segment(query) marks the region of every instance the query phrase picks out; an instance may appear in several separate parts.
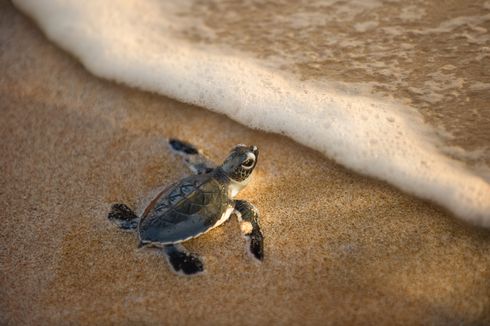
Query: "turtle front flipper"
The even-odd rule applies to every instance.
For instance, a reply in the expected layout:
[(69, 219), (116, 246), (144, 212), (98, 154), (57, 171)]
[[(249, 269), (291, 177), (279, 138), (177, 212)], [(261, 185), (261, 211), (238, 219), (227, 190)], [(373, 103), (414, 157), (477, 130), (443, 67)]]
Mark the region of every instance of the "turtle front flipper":
[(195, 275), (204, 272), (204, 266), (202, 262), (198, 256), (187, 251), (187, 250), (183, 245), (179, 244), (170, 244), (165, 246), (163, 250), (164, 250), (167, 260), (172, 267), (175, 272), (179, 274), (183, 273), (185, 275)]
[(110, 211), (108, 215), (109, 220), (114, 223), (122, 229), (128, 231), (132, 231), (136, 229), (140, 219), (127, 205), (123, 204), (113, 204)]
[(187, 142), (176, 139), (169, 139), (169, 144), (172, 150), (179, 155), (183, 157), (185, 163), (190, 169), (193, 173), (198, 174), (203, 174), (211, 172), (216, 166), (213, 162), (209, 159), (199, 150), (193, 145)]
[(263, 236), (259, 224), (258, 210), (251, 204), (249, 202), (241, 200), (235, 200), (235, 211), (237, 216), (240, 223), (240, 228), (243, 234), (249, 241), (249, 249), (251, 254), (258, 260), (262, 261), (264, 256), (263, 241)]

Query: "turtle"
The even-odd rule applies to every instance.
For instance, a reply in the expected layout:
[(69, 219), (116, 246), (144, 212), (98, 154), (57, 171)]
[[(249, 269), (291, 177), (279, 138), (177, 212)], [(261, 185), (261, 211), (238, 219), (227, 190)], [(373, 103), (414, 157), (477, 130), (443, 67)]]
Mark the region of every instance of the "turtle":
[(194, 275), (204, 272), (204, 265), (200, 257), (196, 254), (189, 252), (181, 243), (197, 237), (226, 222), (232, 214), (237, 216), (242, 234), (246, 237), (248, 249), (252, 257), (261, 262), (264, 257), (263, 236), (259, 224), (259, 213), (256, 207), (247, 201), (234, 198), (249, 182), (257, 163), (259, 152), (257, 146), (236, 145), (221, 165), (216, 165), (191, 143), (176, 139), (169, 139), (168, 143), (172, 151), (182, 157), (186, 165), (194, 173), (167, 187), (158, 193), (139, 216), (128, 206), (121, 203), (113, 204), (108, 215), (108, 219), (122, 229), (128, 231), (136, 231), (139, 239), (139, 247), (156, 247), (160, 249), (174, 272), (185, 275)]

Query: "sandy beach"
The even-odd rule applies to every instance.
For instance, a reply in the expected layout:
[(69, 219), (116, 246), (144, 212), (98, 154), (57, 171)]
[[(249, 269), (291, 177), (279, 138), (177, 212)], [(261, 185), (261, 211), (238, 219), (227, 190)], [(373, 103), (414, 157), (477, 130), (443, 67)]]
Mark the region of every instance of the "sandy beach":
[[(90, 74), (74, 59), (48, 41), (31, 21), (14, 9), (9, 2), (0, 2), (0, 165), (2, 169), (0, 197), (3, 226), (0, 231), (0, 325), (155, 325), (192, 324), (215, 325), (290, 324), (294, 325), (357, 324), (427, 324), (442, 325), (463, 324), (482, 325), (490, 323), (490, 231), (466, 224), (437, 206), (405, 194), (382, 182), (354, 174), (314, 151), (299, 145), (285, 137), (249, 129), (221, 115), (166, 98), (99, 79)], [(207, 274), (191, 278), (179, 277), (171, 272), (162, 255), (156, 250), (138, 249), (135, 235), (119, 231), (106, 218), (111, 203), (122, 201), (135, 208), (153, 188), (174, 182), (188, 173), (181, 161), (172, 155), (166, 144), (167, 137), (186, 139), (202, 148), (213, 159), (219, 162), (236, 143), (256, 144), (262, 152), (254, 180), (239, 196), (259, 207), (265, 242), (265, 261), (257, 264), (247, 255), (236, 219), (188, 243), (186, 247), (204, 257)]]

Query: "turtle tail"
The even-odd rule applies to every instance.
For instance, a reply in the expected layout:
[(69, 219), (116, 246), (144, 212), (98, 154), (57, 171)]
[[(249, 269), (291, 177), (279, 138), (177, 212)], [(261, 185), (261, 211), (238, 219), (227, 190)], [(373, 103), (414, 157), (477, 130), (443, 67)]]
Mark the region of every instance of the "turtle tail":
[(119, 204), (113, 204), (110, 211), (108, 215), (108, 219), (124, 230), (134, 230), (136, 229), (140, 219), (127, 205), (118, 203)]

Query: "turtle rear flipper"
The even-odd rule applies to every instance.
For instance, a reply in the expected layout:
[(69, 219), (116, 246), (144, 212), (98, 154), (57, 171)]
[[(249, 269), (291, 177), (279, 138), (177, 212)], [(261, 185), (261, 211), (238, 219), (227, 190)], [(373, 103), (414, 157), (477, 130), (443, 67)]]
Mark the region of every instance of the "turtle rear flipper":
[(204, 272), (204, 266), (202, 262), (198, 256), (189, 252), (180, 244), (169, 244), (164, 247), (164, 252), (169, 263), (174, 271), (179, 274), (181, 273), (185, 275), (195, 275)]
[(138, 225), (140, 219), (127, 205), (118, 203), (119, 204), (113, 204), (110, 211), (108, 215), (108, 219), (124, 230), (132, 231), (136, 229)]
[(203, 174), (211, 172), (216, 166), (213, 162), (209, 159), (199, 150), (193, 145), (187, 142), (171, 138), (173, 139), (169, 139), (169, 144), (172, 150), (179, 155), (183, 157), (185, 163), (193, 173), (198, 174)]

